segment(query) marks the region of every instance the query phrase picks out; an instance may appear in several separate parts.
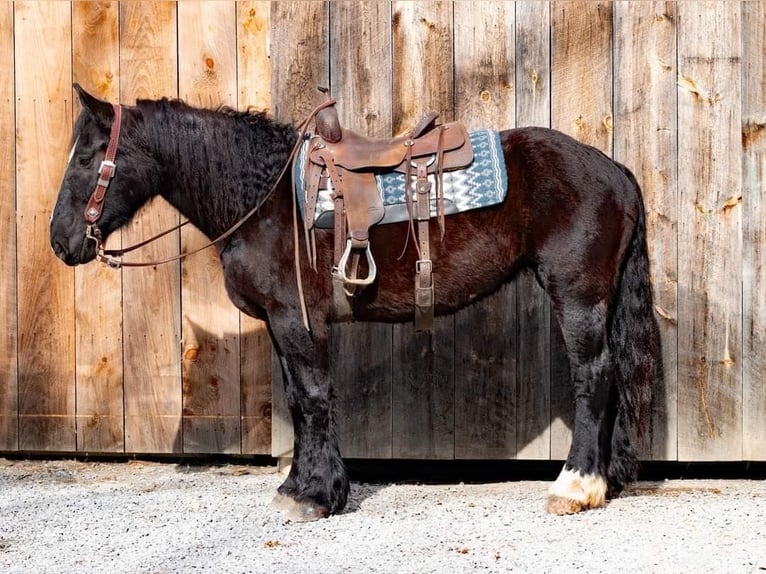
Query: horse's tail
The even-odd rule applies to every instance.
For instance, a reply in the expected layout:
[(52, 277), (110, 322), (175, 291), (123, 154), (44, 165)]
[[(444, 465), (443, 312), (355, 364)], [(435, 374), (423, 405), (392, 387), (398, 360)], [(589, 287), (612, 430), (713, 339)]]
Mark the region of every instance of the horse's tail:
[(624, 255), (621, 272), (612, 309), (610, 326), (608, 330), (609, 345), (618, 370), (619, 410), (636, 432), (641, 443), (645, 438), (651, 415), (652, 391), (655, 383), (662, 375), (661, 352), (658, 326), (654, 316), (647, 244), (645, 212), (639, 184), (628, 168), (618, 164), (635, 188), (639, 209), (631, 240)]

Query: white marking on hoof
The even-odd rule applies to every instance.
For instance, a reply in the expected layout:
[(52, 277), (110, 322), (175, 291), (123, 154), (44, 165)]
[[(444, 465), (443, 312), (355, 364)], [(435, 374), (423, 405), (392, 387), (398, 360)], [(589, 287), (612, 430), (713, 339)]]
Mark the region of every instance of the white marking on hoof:
[(549, 491), (548, 511), (553, 513), (560, 514), (572, 513), (591, 508), (596, 508), (604, 506), (606, 498), (607, 484), (605, 479), (599, 475), (589, 474), (583, 474), (579, 471), (569, 470), (564, 467)]
[(314, 521), (328, 516), (328, 512), (325, 508), (312, 503), (300, 503), (288, 496), (277, 493), (271, 503), (272, 508), (282, 513), (286, 519), (295, 522), (303, 522)]

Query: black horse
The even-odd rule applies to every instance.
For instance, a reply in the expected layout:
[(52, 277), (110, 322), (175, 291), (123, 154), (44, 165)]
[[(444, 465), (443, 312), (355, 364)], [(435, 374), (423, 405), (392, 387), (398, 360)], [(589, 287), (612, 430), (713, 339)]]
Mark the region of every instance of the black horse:
[[(316, 231), (317, 272), (301, 257), (303, 288), (311, 331), (303, 324), (294, 259), (292, 186), (289, 177), (280, 177), (298, 136), (297, 128), (277, 122), (262, 113), (196, 109), (176, 100), (139, 100), (135, 106), (118, 107), (100, 100), (75, 85), (83, 108), (75, 126), (72, 151), (50, 224), (51, 248), (68, 266), (95, 260), (99, 242), (125, 223), (153, 196), (161, 195), (210, 238), (219, 237), (256, 206), (258, 211), (217, 246), (230, 298), (239, 309), (266, 322), (282, 368), (295, 439), (292, 467), (274, 502), (293, 518), (310, 520), (343, 510), (350, 485), (336, 439), (328, 351), (329, 324), (335, 320), (330, 272), (333, 260), (333, 230)], [(549, 128), (521, 128), (500, 132), (510, 189), (503, 204), (448, 216), (444, 238), (432, 242), (436, 315), (452, 313), (509, 282), (520, 267), (531, 267), (551, 300), (565, 339), (575, 393), (575, 420), (572, 446), (560, 475), (551, 488), (546, 510), (559, 515), (599, 507), (637, 476), (638, 462), (632, 442), (646, 432), (653, 385), (661, 374), (658, 331), (653, 312), (644, 210), (639, 186), (629, 170), (597, 150)], [(413, 240), (399, 261), (408, 228), (407, 222), (372, 227), (371, 239), (379, 272), (376, 283), (360, 293), (353, 304), (356, 321), (402, 322), (412, 320), (416, 251)], [(106, 196), (98, 205), (98, 224), (90, 226), (83, 216), (98, 181), (113, 177)], [(110, 151), (118, 170), (103, 162), (117, 112), (122, 123), (118, 146)]]

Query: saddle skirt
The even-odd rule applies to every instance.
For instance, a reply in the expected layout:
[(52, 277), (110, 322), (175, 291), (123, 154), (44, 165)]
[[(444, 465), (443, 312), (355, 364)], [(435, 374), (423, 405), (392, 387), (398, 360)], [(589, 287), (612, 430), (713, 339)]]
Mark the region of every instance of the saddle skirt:
[[(499, 134), (494, 131), (485, 129), (472, 132), (469, 137), (474, 153), (474, 160), (467, 169), (446, 171), (441, 174), (445, 211), (448, 215), (498, 204), (505, 200), (508, 185), (504, 159)], [(386, 211), (379, 224), (407, 221), (409, 217), (407, 208), (404, 173), (391, 172), (375, 174), (376, 185)], [(293, 179), (300, 209), (303, 215), (308, 184), (307, 179), (307, 168), (309, 139), (305, 139), (294, 165)], [(330, 229), (334, 226), (334, 203), (331, 197), (331, 182), (327, 182), (330, 187), (319, 191), (314, 220), (315, 227)], [(436, 197), (431, 196), (431, 216), (437, 216)], [(436, 176), (432, 173), (429, 177), (432, 186), (436, 186)], [(417, 194), (413, 198), (416, 205)]]

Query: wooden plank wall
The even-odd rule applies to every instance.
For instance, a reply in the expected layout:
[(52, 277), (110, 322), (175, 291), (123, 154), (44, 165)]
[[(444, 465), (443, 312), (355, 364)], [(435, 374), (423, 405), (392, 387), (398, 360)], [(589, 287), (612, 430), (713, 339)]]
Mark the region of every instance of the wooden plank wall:
[[(1, 345), (0, 440), (3, 450), (152, 453), (209, 452), (256, 454), (270, 452), (271, 374), (262, 364), (269, 360), (270, 348), (263, 323), (241, 316), (226, 300), (215, 255), (211, 251), (184, 262), (124, 273), (93, 265), (69, 269), (57, 262), (47, 243), (47, 224), (67, 157), (72, 122), (79, 110), (71, 86), (74, 80), (105, 100), (133, 103), (137, 98), (182, 97), (194, 104), (268, 107), (270, 95), (268, 57), (269, 9), (259, 2), (113, 2), (5, 2), (0, 12), (0, 53), (5, 67), (16, 74), (3, 74), (0, 89), (2, 128), (2, 175), (0, 231), (5, 245), (19, 245), (2, 259), (3, 298), (0, 310), (4, 333)], [(110, 242), (133, 243), (177, 223), (179, 217), (169, 205), (155, 201)], [(201, 241), (194, 232), (175, 233), (142, 251), (142, 259), (172, 255)]]
[[(330, 85), (345, 125), (375, 137), (404, 132), (429, 108), (474, 127), (552, 126), (593, 145), (629, 166), (642, 184), (646, 204), (656, 315), (662, 333), (665, 380), (657, 392), (645, 458), (664, 460), (766, 460), (765, 307), (766, 95), (766, 2), (552, 0), (548, 2), (124, 2), (14, 2), (0, 6), (0, 60), (11, 73), (0, 76), (0, 239), (5, 247), (0, 266), (0, 450), (53, 452), (289, 454), (293, 436), (264, 324), (238, 314), (227, 300), (213, 251), (163, 267), (117, 272), (93, 265), (71, 270), (56, 260), (48, 246), (47, 223), (67, 156), (72, 122), (79, 110), (70, 88), (73, 80), (105, 99), (131, 104), (136, 98), (179, 97), (197, 105), (268, 108), (279, 119), (299, 121), (312, 106), (314, 85)], [(531, 274), (524, 273), (495, 296), (436, 324), (433, 334), (416, 334), (411, 325), (352, 325), (333, 328), (337, 415), (342, 451), (348, 457), (562, 459), (571, 441), (572, 397), (563, 342), (546, 298)], [(175, 224), (179, 218), (167, 204), (157, 200), (109, 242), (130, 244)], [(143, 251), (142, 259), (173, 254), (202, 242), (199, 232), (183, 229)]]

